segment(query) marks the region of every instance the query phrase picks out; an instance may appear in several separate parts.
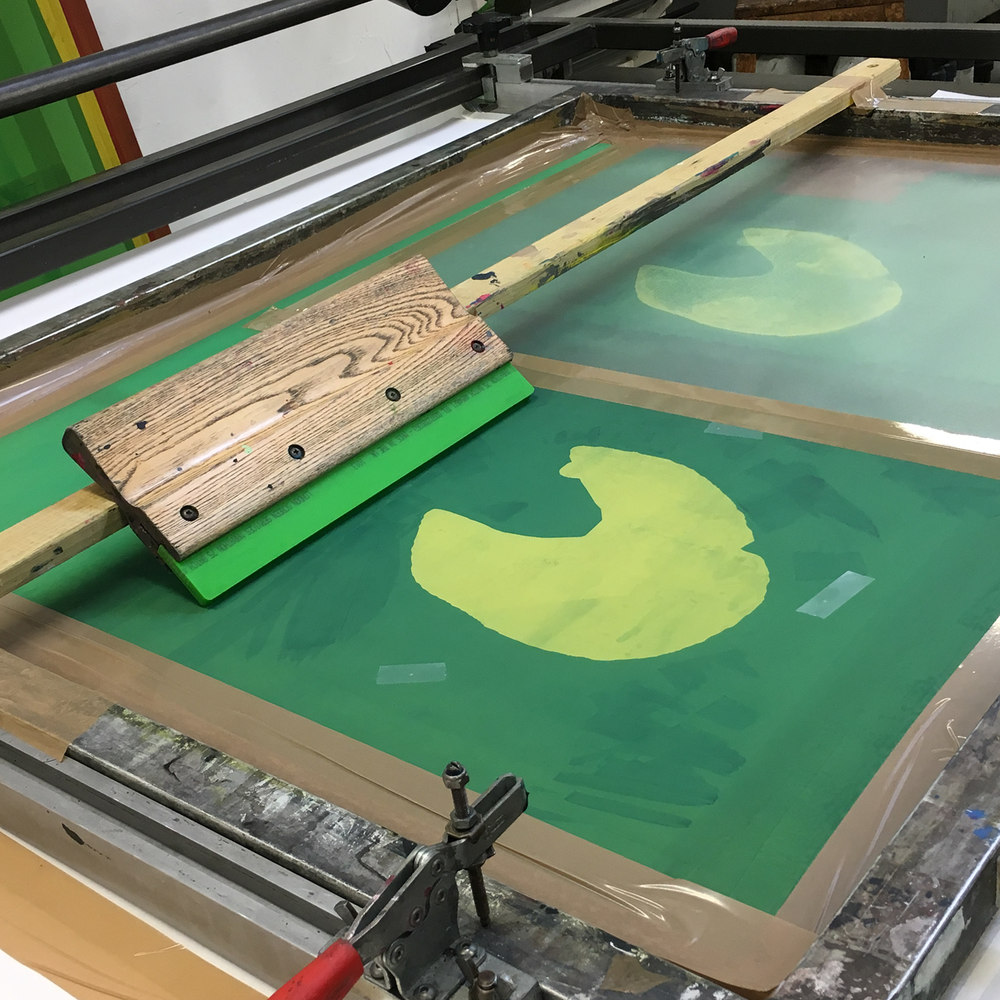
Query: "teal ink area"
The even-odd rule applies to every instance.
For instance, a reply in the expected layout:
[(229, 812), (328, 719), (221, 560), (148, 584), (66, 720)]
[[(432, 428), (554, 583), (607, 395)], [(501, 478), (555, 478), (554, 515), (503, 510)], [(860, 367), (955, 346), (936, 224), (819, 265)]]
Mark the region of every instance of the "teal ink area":
[[(1000, 223), (1000, 172), (996, 167), (849, 156), (815, 156), (787, 152), (766, 157), (488, 319), (514, 351), (700, 386), (987, 437), (1000, 437), (1000, 337), (996, 337), (994, 292), (999, 278), (994, 236)], [(812, 336), (759, 336), (718, 328), (645, 305), (636, 295), (636, 278), (645, 266), (731, 280), (755, 279), (766, 290), (773, 267), (753, 246), (741, 245), (746, 231), (781, 230), (824, 234), (855, 245), (885, 270), (873, 280), (840, 281), (830, 286), (828, 307), (860, 320), (849, 327)], [(445, 280), (453, 284), (588, 211), (631, 186), (681, 161), (690, 151), (661, 147), (641, 152), (432, 258)], [(887, 296), (893, 307), (879, 314), (871, 306)], [(888, 294), (898, 285), (898, 305)]]
[[(21, 590), (22, 595), (435, 773), (457, 756), (482, 785), (505, 770), (522, 774), (531, 792), (531, 815), (668, 875), (689, 880), (774, 913), (908, 727), (1000, 613), (1000, 562), (981, 556), (1000, 547), (1000, 482), (775, 436), (749, 440), (705, 433), (706, 422), (538, 389), (524, 404), (385, 492), (211, 607), (200, 608), (129, 532), (120, 532)], [(738, 506), (754, 536), (748, 549), (765, 560), (770, 576), (765, 600), (737, 625), (683, 651), (639, 660), (599, 661), (545, 651), (504, 637), (420, 588), (410, 573), (410, 551), (425, 513), (441, 508), (507, 532), (549, 538), (586, 534), (601, 515), (581, 482), (557, 474), (577, 446), (633, 451), (681, 463), (705, 477)], [(0, 529), (83, 483), (83, 473), (59, 451), (63, 427), (193, 359), (191, 349), (0, 440), (0, 463), (12, 480), (32, 488), (0, 492)], [(878, 581), (823, 622), (795, 611), (827, 581), (850, 570)], [(446, 682), (376, 684), (380, 665), (447, 664)]]

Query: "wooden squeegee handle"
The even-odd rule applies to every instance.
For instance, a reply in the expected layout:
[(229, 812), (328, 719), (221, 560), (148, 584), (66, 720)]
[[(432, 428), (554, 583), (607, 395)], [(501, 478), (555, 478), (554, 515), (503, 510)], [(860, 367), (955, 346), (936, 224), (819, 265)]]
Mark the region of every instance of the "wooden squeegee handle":
[(8, 594), (125, 526), (125, 520), (118, 506), (95, 483), (80, 490), (3, 531), (0, 531), (0, 598)]
[[(900, 64), (896, 59), (869, 59), (824, 83), (515, 254), (452, 289), (455, 295), (470, 311), (484, 317), (498, 311), (662, 215), (771, 149), (789, 142), (831, 116), (850, 106), (857, 91), (883, 85), (899, 76)], [(0, 533), (0, 598), (124, 526), (124, 519), (117, 505), (94, 484)]]
[(868, 59), (796, 98), (629, 191), (572, 222), (453, 288), (454, 294), (469, 311), (485, 317), (501, 309), (635, 231), (772, 149), (791, 141), (828, 118), (850, 106), (858, 90), (869, 90), (894, 80), (900, 73), (900, 63), (893, 59)]

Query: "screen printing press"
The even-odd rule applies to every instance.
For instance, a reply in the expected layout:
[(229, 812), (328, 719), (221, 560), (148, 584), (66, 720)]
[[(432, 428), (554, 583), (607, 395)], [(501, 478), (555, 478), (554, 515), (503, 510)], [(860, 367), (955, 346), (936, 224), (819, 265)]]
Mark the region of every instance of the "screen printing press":
[[(916, 80), (855, 93), (852, 106), (692, 197), (488, 318), (535, 392), (525, 401), (208, 606), (200, 606), (121, 522), (93, 529), (109, 536), (0, 600), (0, 826), (277, 988), (349, 928), (355, 944), (403, 911), (382, 892), (424, 864), (452, 867), (364, 963), (363, 996), (442, 1000), (451, 995), (654, 1000), (939, 997), (996, 911), (1000, 812), (1000, 348), (994, 332), (995, 238), (1000, 211), (1000, 88), (981, 87), (982, 101), (945, 102)], [(0, 528), (10, 528), (89, 482), (58, 446), (65, 428), (420, 254), (451, 287), (497, 279), (491, 267), (821, 83), (706, 70), (701, 40), (726, 22), (634, 18), (618, 9), (603, 17), (486, 17), (420, 58), (178, 152), (172, 150), (5, 212), (11, 235), (0, 247), (7, 287), (452, 106), (479, 100), (506, 117), (280, 220), (6, 338), (0, 378)], [(740, 22), (736, 52), (1000, 58), (997, 26)], [(594, 598), (595, 580), (630, 579), (626, 603)], [(464, 782), (487, 793), (470, 812)]]

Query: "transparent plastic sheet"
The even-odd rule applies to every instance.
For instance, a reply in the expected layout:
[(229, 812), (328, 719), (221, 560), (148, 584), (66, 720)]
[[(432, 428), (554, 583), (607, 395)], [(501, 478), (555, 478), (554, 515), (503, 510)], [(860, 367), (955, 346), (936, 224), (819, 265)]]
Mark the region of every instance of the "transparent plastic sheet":
[(907, 731), (839, 825), (779, 911), (780, 916), (799, 926), (810, 926), (818, 932), (828, 925), (882, 850), (920, 802), (947, 762), (960, 748), (1000, 692), (1000, 620), (985, 635)]
[(854, 107), (864, 110), (875, 110), (886, 97), (884, 90), (871, 79), (859, 80), (859, 85), (853, 94)]
[[(800, 928), (820, 932), (830, 923), (877, 857), (913, 811), (951, 758), (1000, 694), (1000, 624), (998, 620), (935, 695), (883, 763), (776, 914)], [(939, 432), (932, 429), (819, 410), (803, 406), (517, 354), (514, 363), (533, 384), (558, 391), (679, 414), (696, 418), (1000, 479), (1000, 441)]]
[[(1000, 683), (1000, 633), (994, 627), (922, 713), (843, 821), (775, 918), (688, 883), (674, 881), (525, 816), (491, 867), (495, 876), (657, 954), (747, 993), (767, 991), (794, 967), (812, 939), (811, 931), (824, 927), (995, 697)], [(81, 684), (422, 841), (440, 836), (440, 789), (436, 778), (217, 682), (25, 601), (10, 597), (0, 608), (0, 644)], [(701, 147), (720, 133), (634, 121), (628, 112), (589, 105), (583, 122), (536, 136), (523, 148), (498, 143), (491, 160), (461, 164), (463, 193), (453, 189), (457, 174), (447, 171), (398, 195), (322, 234), (324, 241), (240, 276), (243, 285), (223, 281), (192, 293), (184, 309), (127, 315), (120, 321), (125, 337), (72, 359), (36, 383), (41, 402), (11, 390), (0, 396), (0, 430), (12, 428), (280, 299), (398, 239), (477, 201), (597, 141), (611, 140), (617, 157), (654, 140)], [(517, 366), (537, 385), (774, 433), (1000, 478), (1000, 442), (787, 404), (522, 356)], [(405, 250), (428, 253), (496, 220), (496, 212), (518, 211), (608, 161), (597, 157), (508, 199)], [(893, 155), (952, 156), (976, 162), (982, 150), (943, 151), (883, 142)], [(802, 147), (847, 153), (837, 140), (807, 136)], [(281, 318), (278, 309), (265, 314), (261, 326)], [(334, 292), (323, 287), (300, 303)], [(870, 142), (842, 144), (870, 150)]]
[[(532, 125), (474, 151), (459, 164), (434, 174), (319, 232), (268, 261), (214, 281), (188, 281), (183, 295), (145, 309), (136, 306), (143, 290), (136, 287), (134, 300), (125, 296), (105, 318), (39, 353), (39, 358), (18, 359), (13, 365), (0, 355), (0, 435), (9, 432), (233, 323), (244, 321), (254, 330), (281, 320), (281, 311), (274, 304), (430, 225), (434, 225), (598, 143), (608, 142), (613, 148), (533, 186), (408, 248), (408, 252), (433, 253), (495, 222), (499, 213), (511, 214), (653, 142), (696, 150), (733, 130), (725, 127), (670, 125), (637, 119), (626, 109), (602, 105), (585, 95), (579, 100), (575, 123), (564, 127)], [(971, 165), (998, 163), (1000, 153), (994, 147), (961, 147), (862, 139), (849, 140), (807, 135), (769, 155), (778, 157), (802, 151), (864, 156), (876, 148), (884, 155), (909, 159), (962, 161)], [(299, 309), (336, 291), (333, 287), (308, 293), (298, 305)], [(760, 102), (772, 97), (777, 103), (797, 95), (763, 91), (748, 98)], [(361, 269), (348, 280), (362, 280), (372, 269)]]
[[(603, 140), (599, 128), (577, 125), (552, 128), (551, 123), (532, 126), (473, 151), (461, 162), (429, 176), (320, 231), (262, 263), (212, 281), (187, 281), (183, 294), (147, 308), (141, 308), (143, 288), (125, 289), (109, 315), (77, 334), (71, 330), (48, 347), (10, 362), (0, 354), (0, 435), (10, 431), (234, 323), (249, 322), (260, 313), (397, 242), (441, 223), (555, 166)], [(563, 186), (598, 169), (618, 154), (610, 148), (564, 171), (538, 182), (440, 232), (434, 245), (448, 246), (509, 213), (519, 211)], [(306, 225), (309, 216), (302, 212), (295, 222)], [(142, 284), (155, 286), (158, 275)], [(323, 211), (322, 202), (314, 207), (316, 215)], [(333, 292), (319, 290), (320, 299)]]
[[(439, 777), (183, 666), (12, 594), (0, 602), (0, 646), (47, 670), (321, 796), (421, 843), (439, 840), (450, 807)], [(793, 970), (815, 937), (784, 920), (688, 882), (675, 880), (540, 821), (528, 814), (518, 820), (487, 869), (491, 876), (637, 946), (751, 996), (765, 994)]]
[[(670, 878), (526, 815), (511, 829), (490, 867), (490, 875), (646, 950), (749, 995), (765, 993), (793, 970), (813, 940), (813, 930), (824, 928), (997, 695), (1000, 684), (1000, 623), (996, 624), (938, 692), (871, 781), (775, 917), (694, 884)], [(439, 838), (447, 809), (438, 777), (169, 660), (14, 595), (0, 602), (0, 646), (39, 666), (339, 804), (420, 842)]]

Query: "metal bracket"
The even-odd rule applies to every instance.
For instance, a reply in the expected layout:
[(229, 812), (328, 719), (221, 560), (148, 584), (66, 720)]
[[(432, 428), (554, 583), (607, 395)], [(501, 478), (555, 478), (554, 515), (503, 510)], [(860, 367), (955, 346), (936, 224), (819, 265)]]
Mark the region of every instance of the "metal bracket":
[(497, 960), (489, 958), (491, 968), (485, 970), (459, 931), (459, 892), (456, 873), (466, 871), (480, 924), (489, 926), (490, 909), (482, 874), (482, 864), (494, 854), (493, 842), (526, 810), (527, 796), (522, 780), (511, 774), (501, 776), (470, 806), (465, 789), (469, 777), (463, 766), (453, 761), (444, 772), (443, 780), (452, 793), (454, 806), (442, 843), (415, 849), (380, 894), (358, 915), (346, 936), (363, 959), (368, 977), (379, 986), (405, 1000), (446, 1000), (468, 981), (475, 1000), (516, 1000), (522, 1000), (537, 989), (537, 982), (513, 970), (507, 970), (505, 980), (497, 970)]
[(533, 74), (532, 59), (529, 54), (513, 53), (499, 53), (492, 55), (473, 53), (463, 57), (463, 69), (480, 69), (487, 65), (490, 71), (482, 77), (484, 101), (479, 110), (488, 110), (511, 114), (521, 111), (541, 101), (570, 89), (569, 83), (562, 81), (534, 79)]
[(489, 72), (482, 77), (485, 103), (491, 106), (499, 105), (498, 86), (520, 85), (531, 81), (533, 77), (532, 57), (528, 54), (506, 53), (485, 54), (481, 53), (471, 53), (463, 58), (463, 69), (479, 69), (484, 66), (489, 66)]
[(725, 47), (736, 39), (736, 30), (731, 28), (718, 30), (706, 36), (694, 38), (680, 38), (680, 23), (675, 23), (675, 39), (673, 45), (656, 53), (656, 62), (667, 68), (664, 77), (656, 81), (657, 89), (673, 89), (676, 94), (681, 92), (682, 78), (689, 84), (693, 84), (703, 91), (724, 91), (731, 88), (731, 78), (719, 71), (706, 69), (706, 58), (709, 51)]

